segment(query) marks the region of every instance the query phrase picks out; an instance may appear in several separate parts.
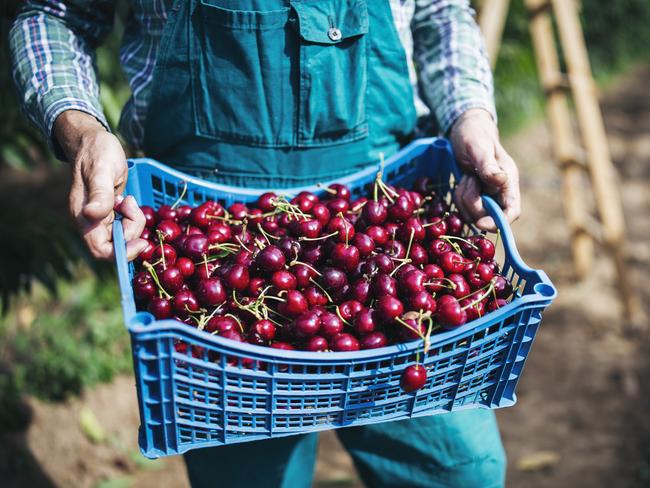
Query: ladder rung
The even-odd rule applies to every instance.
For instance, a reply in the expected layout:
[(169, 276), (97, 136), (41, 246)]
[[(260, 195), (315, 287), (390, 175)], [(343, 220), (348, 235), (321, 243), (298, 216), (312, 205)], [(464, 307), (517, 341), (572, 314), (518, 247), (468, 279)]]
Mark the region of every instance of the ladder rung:
[(529, 19), (533, 19), (539, 15), (545, 13), (550, 10), (551, 6), (550, 0), (546, 0), (541, 2), (537, 5), (527, 7), (527, 11)]
[(571, 87), (569, 79), (567, 75), (563, 73), (557, 73), (553, 78), (549, 80), (544, 82), (543, 89), (545, 97), (548, 97), (552, 94), (559, 91), (569, 91)]

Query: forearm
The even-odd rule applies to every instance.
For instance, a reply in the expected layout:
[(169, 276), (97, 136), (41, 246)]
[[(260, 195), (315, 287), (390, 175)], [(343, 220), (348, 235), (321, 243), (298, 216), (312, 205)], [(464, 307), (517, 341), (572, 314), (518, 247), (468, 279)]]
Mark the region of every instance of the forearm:
[(458, 118), (466, 111), (475, 108), (486, 110), (496, 121), (496, 115), (493, 96), (493, 81), (482, 35), (474, 19), (474, 13), (467, 0), (417, 0), (412, 28), (414, 41), (414, 57), (424, 98), (433, 111), (443, 132), (447, 133)]
[[(10, 47), (12, 55), (14, 78), (25, 113), (51, 143), (53, 126), (59, 115), (68, 110), (75, 110), (87, 113), (106, 128), (107, 123), (102, 111), (99, 99), (99, 91), (94, 64), (94, 48), (106, 27), (96, 27), (97, 13), (89, 13), (98, 6), (87, 3), (82, 10), (74, 2), (40, 1), (29, 1), (14, 23), (10, 32)], [(56, 156), (63, 157), (62, 153), (58, 151)]]
[(53, 125), (52, 136), (68, 162), (73, 163), (80, 155), (84, 151), (84, 147), (87, 146), (96, 135), (106, 132), (106, 128), (93, 116), (87, 113), (80, 111), (71, 109), (63, 112), (57, 117)]

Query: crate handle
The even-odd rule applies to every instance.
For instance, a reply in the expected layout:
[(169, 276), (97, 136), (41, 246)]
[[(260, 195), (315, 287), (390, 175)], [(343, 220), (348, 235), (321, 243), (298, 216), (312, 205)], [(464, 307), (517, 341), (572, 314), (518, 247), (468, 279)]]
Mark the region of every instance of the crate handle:
[(507, 219), (500, 206), (491, 196), (486, 195), (482, 195), (483, 204), (489, 216), (493, 218), (501, 234), (501, 241), (503, 244), (512, 261), (525, 272), (539, 273), (539, 271), (532, 268), (525, 263), (521, 257), (514, 241), (514, 237), (510, 226)]
[(120, 299), (123, 312), (125, 319), (127, 325), (136, 312), (136, 309), (132, 290), (129, 278), (129, 265), (126, 253), (126, 241), (124, 237), (124, 231), (121, 217), (118, 214), (113, 224), (113, 236), (115, 259), (117, 267), (120, 292)]

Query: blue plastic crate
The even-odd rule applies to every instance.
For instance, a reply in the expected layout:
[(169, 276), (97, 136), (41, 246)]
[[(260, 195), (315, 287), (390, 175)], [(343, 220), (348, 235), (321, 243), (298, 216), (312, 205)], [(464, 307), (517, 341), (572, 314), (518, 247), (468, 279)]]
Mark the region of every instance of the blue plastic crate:
[[(114, 226), (114, 241), (124, 317), (131, 336), (141, 424), (138, 441), (144, 455), (151, 458), (182, 453), (191, 449), (423, 416), (470, 408), (500, 408), (515, 404), (515, 389), (544, 311), (557, 294), (545, 272), (529, 268), (518, 255), (510, 228), (497, 204), (489, 196), (483, 199), (501, 232), (502, 271), (518, 292), (510, 304), (458, 329), (433, 336), (429, 353), (423, 357), (421, 340), (374, 350), (346, 353), (319, 353), (277, 350), (223, 339), (172, 320), (157, 321), (147, 312), (137, 312), (131, 285), (134, 265), (127, 263), (122, 226), (117, 220)], [(184, 202), (194, 206), (210, 198), (227, 205), (236, 201), (254, 202), (262, 190), (227, 187), (184, 174), (149, 159), (130, 159), (127, 191), (142, 205), (158, 206), (175, 202), (187, 184)], [(449, 196), (460, 175), (448, 141), (441, 139), (419, 139), (385, 162), (384, 179), (390, 183), (408, 186), (420, 175), (430, 175)], [(404, 393), (398, 384), (404, 367), (415, 363), (418, 350), (429, 375), (425, 387), (413, 393)], [(378, 167), (372, 167), (338, 181), (349, 185), (355, 195), (370, 194)], [(280, 191), (287, 196), (305, 190), (322, 192), (317, 185)], [(173, 345), (180, 340), (187, 344), (187, 351), (177, 352)]]

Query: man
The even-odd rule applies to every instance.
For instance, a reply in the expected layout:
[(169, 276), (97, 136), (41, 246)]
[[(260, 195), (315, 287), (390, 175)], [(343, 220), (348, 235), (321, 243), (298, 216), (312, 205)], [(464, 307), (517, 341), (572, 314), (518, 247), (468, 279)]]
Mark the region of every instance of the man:
[[(436, 120), (442, 133), (449, 135), (465, 173), (454, 195), (460, 211), (486, 231), (495, 226), (480, 204), (481, 190), (496, 196), (511, 222), (519, 215), (518, 169), (499, 142), (492, 96), (492, 80), (481, 38), (467, 0), (133, 0), (120, 57), (133, 93), (123, 112), (119, 128), (132, 147), (181, 170), (208, 173), (218, 182), (260, 188), (279, 188), (335, 179), (376, 162), (380, 153), (391, 154), (416, 133), (416, 126)], [(139, 237), (145, 220), (131, 197), (120, 198), (127, 176), (124, 150), (108, 128), (100, 106), (92, 52), (112, 26), (114, 0), (28, 0), (10, 32), (15, 78), (28, 115), (41, 128), (59, 157), (72, 163), (73, 178), (69, 205), (93, 254), (100, 259), (112, 257), (111, 226), (114, 206), (123, 214), (128, 255), (132, 260), (144, 247)], [(370, 486), (440, 486), (487, 487), (504, 485), (505, 458), (492, 411), (475, 410), (406, 421), (339, 430), (339, 437), (349, 451), (364, 482)], [(307, 435), (194, 451), (185, 456), (192, 486), (310, 486), (318, 437)]]

